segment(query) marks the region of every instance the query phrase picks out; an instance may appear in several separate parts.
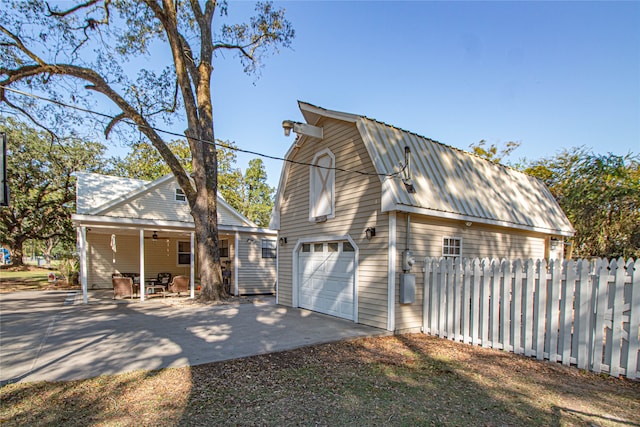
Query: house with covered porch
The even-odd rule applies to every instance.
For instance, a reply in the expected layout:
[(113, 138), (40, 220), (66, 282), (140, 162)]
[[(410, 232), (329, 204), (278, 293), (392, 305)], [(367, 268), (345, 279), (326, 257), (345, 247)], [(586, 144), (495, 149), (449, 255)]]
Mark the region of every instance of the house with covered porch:
[[(198, 261), (195, 255), (195, 240), (194, 225), (186, 198), (172, 174), (153, 181), (149, 181), (81, 172), (77, 174), (76, 203), (76, 213), (71, 218), (77, 230), (80, 265), (80, 277), (85, 303), (89, 289), (111, 289), (113, 275), (129, 275), (139, 282), (156, 278), (159, 273), (169, 273), (173, 276), (187, 276), (189, 280), (190, 296), (194, 297), (198, 284)], [(276, 232), (258, 226), (238, 212), (219, 196), (218, 207), (219, 244), (223, 275), (233, 295), (266, 294), (275, 293), (276, 269)], [(145, 299), (145, 292), (139, 292), (140, 299)]]

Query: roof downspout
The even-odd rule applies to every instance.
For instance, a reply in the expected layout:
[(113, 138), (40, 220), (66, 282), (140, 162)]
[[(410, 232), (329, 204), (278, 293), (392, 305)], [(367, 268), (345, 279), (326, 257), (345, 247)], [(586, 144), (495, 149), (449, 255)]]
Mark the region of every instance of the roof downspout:
[(389, 212), (389, 233), (388, 256), (388, 307), (387, 330), (393, 332), (395, 329), (395, 288), (396, 266), (397, 253), (396, 242), (397, 238), (396, 219), (396, 212), (394, 211)]

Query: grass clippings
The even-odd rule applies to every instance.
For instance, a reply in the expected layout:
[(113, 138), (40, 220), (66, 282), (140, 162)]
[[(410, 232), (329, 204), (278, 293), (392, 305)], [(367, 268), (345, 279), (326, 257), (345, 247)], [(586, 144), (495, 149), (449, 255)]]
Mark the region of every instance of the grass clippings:
[(11, 384), (0, 388), (0, 421), (1, 425), (83, 426), (87, 425), (110, 426), (312, 425), (317, 426), (353, 425), (550, 426), (640, 426), (640, 382), (614, 378), (498, 351), (453, 342), (420, 334), (386, 336), (307, 347), (289, 351), (191, 367), (137, 372), (80, 381), (25, 383)]

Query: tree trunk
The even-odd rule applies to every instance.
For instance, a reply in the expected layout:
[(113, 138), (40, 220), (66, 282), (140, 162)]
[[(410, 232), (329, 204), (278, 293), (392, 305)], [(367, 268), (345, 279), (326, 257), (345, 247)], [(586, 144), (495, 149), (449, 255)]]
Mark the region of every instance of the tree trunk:
[(201, 298), (205, 300), (219, 300), (226, 297), (223, 285), (218, 245), (218, 236), (216, 224), (207, 220), (207, 211), (203, 212), (192, 212), (195, 224), (196, 250), (198, 261), (198, 268), (200, 276), (201, 290)]
[(16, 266), (24, 266), (23, 259), (23, 246), (24, 240), (20, 239), (16, 239), (13, 243), (9, 249), (11, 257), (11, 265)]

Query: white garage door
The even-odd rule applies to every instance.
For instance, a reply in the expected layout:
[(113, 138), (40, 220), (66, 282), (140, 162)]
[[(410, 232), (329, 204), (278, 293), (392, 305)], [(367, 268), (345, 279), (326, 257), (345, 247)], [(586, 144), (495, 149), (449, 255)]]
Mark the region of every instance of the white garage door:
[(342, 242), (329, 242), (302, 244), (298, 258), (299, 268), (298, 287), (299, 307), (343, 318), (353, 320), (354, 316), (355, 262), (355, 252), (353, 246), (347, 241)]

